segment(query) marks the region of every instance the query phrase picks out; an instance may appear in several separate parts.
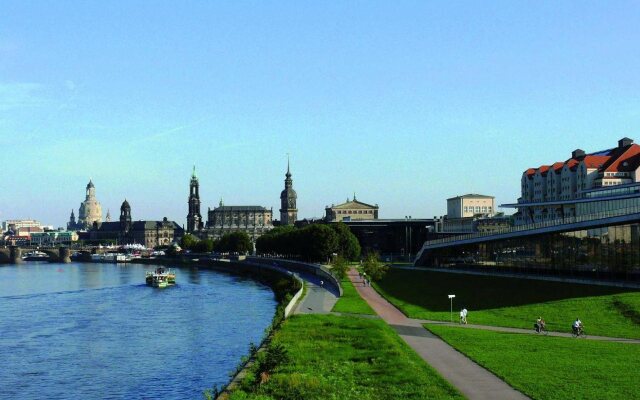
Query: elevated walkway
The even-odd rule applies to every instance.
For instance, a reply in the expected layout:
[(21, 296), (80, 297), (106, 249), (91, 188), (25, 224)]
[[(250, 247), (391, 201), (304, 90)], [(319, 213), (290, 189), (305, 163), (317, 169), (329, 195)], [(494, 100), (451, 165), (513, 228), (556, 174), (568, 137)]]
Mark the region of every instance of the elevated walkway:
[(621, 225), (640, 222), (640, 207), (633, 207), (624, 209), (610, 210), (605, 212), (576, 217), (572, 217), (547, 221), (531, 224), (515, 226), (511, 228), (501, 230), (494, 232), (481, 232), (454, 236), (425, 242), (416, 257), (415, 264), (417, 265), (426, 251), (463, 245), (473, 244), (517, 238), (553, 233), (557, 233), (599, 228), (609, 226)]

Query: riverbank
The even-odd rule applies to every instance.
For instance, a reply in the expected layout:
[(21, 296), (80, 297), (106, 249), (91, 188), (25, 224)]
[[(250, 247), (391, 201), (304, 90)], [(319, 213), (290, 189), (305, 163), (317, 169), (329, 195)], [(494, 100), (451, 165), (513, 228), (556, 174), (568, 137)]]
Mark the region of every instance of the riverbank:
[(228, 400), (315, 399), (329, 398), (362, 400), (377, 399), (450, 399), (463, 398), (458, 391), (447, 382), (402, 341), (396, 332), (381, 320), (372, 317), (372, 311), (350, 282), (344, 282), (344, 301), (337, 309), (347, 310), (353, 314), (315, 314), (295, 315), (283, 322), (280, 329), (276, 330), (262, 352), (256, 356), (256, 362), (248, 366), (246, 375), (231, 392), (220, 397)]

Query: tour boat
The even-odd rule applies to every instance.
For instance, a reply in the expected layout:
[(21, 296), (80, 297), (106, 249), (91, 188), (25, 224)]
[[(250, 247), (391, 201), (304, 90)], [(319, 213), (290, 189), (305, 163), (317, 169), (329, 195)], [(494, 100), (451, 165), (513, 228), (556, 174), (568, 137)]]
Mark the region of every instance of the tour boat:
[(130, 255), (118, 253), (107, 253), (103, 254), (92, 254), (90, 259), (94, 262), (111, 263), (117, 263), (130, 262), (132, 259)]
[(175, 285), (176, 279), (175, 271), (174, 273), (171, 269), (166, 269), (163, 267), (158, 267), (155, 271), (151, 272), (149, 270), (146, 274), (146, 284), (153, 287), (162, 288), (166, 287), (169, 285)]
[(45, 261), (49, 260), (49, 256), (46, 253), (35, 250), (27, 253), (23, 256), (22, 255), (22, 260), (25, 261)]

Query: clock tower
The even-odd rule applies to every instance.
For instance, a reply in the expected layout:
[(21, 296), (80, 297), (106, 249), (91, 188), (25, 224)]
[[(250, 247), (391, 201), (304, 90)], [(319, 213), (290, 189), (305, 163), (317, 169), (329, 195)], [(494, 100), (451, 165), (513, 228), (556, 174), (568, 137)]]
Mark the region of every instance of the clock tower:
[(281, 201), (280, 216), (280, 221), (281, 225), (293, 225), (297, 219), (297, 195), (292, 186), (292, 182), (289, 163), (288, 161), (285, 183), (285, 187), (280, 196)]
[(190, 192), (188, 200), (187, 230), (188, 233), (193, 233), (202, 230), (203, 226), (202, 218), (200, 212), (199, 182), (195, 170), (195, 165), (194, 165), (192, 174), (190, 182)]

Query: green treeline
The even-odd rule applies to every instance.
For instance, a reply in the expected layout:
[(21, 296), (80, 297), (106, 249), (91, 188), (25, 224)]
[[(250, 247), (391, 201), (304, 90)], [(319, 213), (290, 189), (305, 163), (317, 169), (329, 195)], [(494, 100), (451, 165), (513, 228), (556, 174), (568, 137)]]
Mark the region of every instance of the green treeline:
[(195, 236), (190, 234), (185, 234), (182, 239), (180, 244), (182, 248), (196, 252), (210, 252), (215, 251), (223, 253), (229, 252), (246, 253), (252, 251), (252, 243), (247, 233), (239, 231), (223, 235), (219, 240), (209, 239), (199, 239)]
[(356, 260), (360, 257), (361, 249), (359, 242), (344, 223), (336, 223), (331, 225), (315, 224), (300, 228), (290, 226), (278, 227), (257, 239), (256, 244), (257, 252), (261, 254), (275, 254), (298, 257), (308, 261), (323, 261), (331, 257), (334, 253), (348, 260)]

